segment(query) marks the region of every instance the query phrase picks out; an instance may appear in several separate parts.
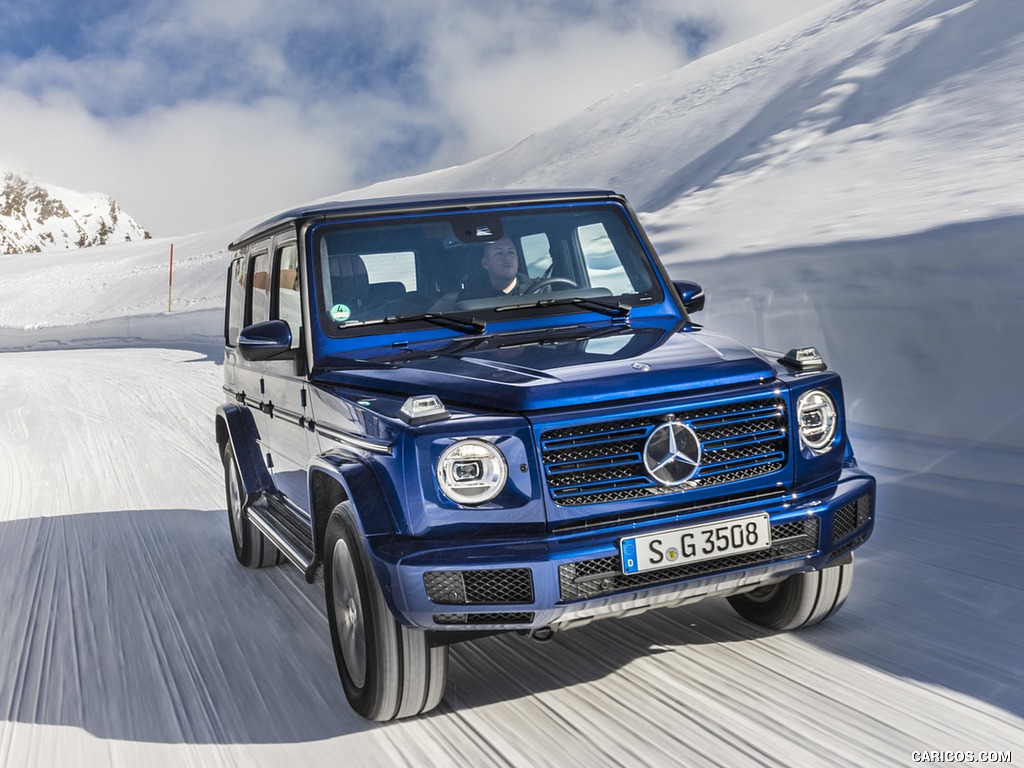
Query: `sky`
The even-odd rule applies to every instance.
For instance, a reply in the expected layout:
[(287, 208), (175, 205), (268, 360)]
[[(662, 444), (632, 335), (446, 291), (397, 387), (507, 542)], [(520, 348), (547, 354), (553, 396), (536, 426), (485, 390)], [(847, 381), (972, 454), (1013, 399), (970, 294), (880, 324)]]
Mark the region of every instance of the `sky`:
[(385, 4), (322, 0), (124, 1), (0, 0), (0, 167), (27, 172), (42, 181), (72, 189), (107, 193), (156, 237), (186, 234), (249, 218), (379, 180), (460, 164), (505, 148), (576, 113), (605, 96), (650, 79), (828, 3), (822, 0), (607, 0), (394, 0)]

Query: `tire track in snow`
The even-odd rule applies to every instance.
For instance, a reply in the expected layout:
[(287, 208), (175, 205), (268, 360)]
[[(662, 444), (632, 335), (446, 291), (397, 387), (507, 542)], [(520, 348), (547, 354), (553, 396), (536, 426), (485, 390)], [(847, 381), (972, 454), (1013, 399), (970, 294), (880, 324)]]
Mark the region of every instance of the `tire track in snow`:
[[(221, 390), (217, 367), (188, 353), (139, 349), (8, 354), (5, 369), (17, 374), (4, 424), (25, 423), (30, 430), (1, 455), (15, 486), (0, 497), (24, 500), (0, 519), (0, 753), (3, 764), (202, 765), (358, 764), (371, 766), (588, 765), (906, 765), (912, 749), (1022, 749), (1022, 698), (1004, 688), (1020, 656), (1011, 616), (993, 620), (993, 607), (1024, 594), (1012, 551), (998, 549), (999, 579), (993, 582), (967, 560), (948, 560), (956, 541), (977, 555), (1016, 531), (997, 499), (976, 498), (970, 534), (942, 533), (924, 550), (914, 530), (939, 521), (945, 531), (960, 513), (963, 497), (891, 475), (882, 487), (879, 534), (865, 549), (851, 601), (835, 619), (802, 633), (772, 635), (746, 625), (721, 601), (589, 625), (540, 644), (510, 634), (453, 647), (449, 688), (439, 710), (423, 718), (380, 726), (363, 722), (347, 711), (334, 670), (320, 585), (308, 585), (288, 567), (249, 572), (233, 562), (209, 418)], [(920, 599), (918, 581), (951, 600), (965, 587), (994, 601), (958, 604), (963, 621), (981, 628), (949, 628), (940, 599)], [(1010, 635), (985, 641), (979, 633), (1003, 626)], [(59, 394), (73, 385), (71, 401)]]

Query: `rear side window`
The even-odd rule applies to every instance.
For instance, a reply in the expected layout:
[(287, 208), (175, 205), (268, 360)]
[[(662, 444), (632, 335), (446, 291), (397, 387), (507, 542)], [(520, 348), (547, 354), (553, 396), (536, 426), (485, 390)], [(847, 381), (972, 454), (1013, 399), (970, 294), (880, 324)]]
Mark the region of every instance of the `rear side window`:
[(243, 325), (245, 312), (246, 298), (246, 283), (245, 262), (244, 258), (240, 257), (232, 260), (228, 273), (228, 284), (225, 333), (225, 344), (234, 347), (237, 343), (237, 339)]
[(250, 309), (246, 317), (246, 325), (269, 320), (270, 298), (270, 257), (269, 252), (263, 252), (253, 257), (251, 262), (250, 271), (251, 296)]
[(299, 275), (298, 252), (296, 244), (292, 243), (283, 246), (277, 250), (277, 273), (276, 318), (283, 320), (290, 326), (292, 333), (292, 348), (298, 347), (301, 335), (300, 331), (302, 323), (301, 294)]

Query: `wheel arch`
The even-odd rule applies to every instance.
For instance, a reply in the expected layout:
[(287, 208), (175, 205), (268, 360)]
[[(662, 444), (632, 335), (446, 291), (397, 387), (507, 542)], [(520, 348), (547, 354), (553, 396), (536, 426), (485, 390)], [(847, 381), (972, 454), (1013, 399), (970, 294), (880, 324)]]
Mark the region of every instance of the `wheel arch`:
[(332, 455), (319, 456), (310, 463), (308, 476), (310, 507), (315, 538), (314, 550), (322, 561), (325, 535), (330, 515), (340, 502), (348, 501), (353, 510), (354, 523), (364, 538), (382, 534), (394, 534), (395, 530), (388, 504), (370, 468), (358, 459)]
[(273, 481), (262, 458), (259, 447), (259, 431), (249, 409), (235, 404), (223, 404), (217, 407), (215, 418), (215, 430), (219, 453), (223, 454), (224, 446), (230, 442), (238, 467), (243, 489), (250, 497), (273, 488)]

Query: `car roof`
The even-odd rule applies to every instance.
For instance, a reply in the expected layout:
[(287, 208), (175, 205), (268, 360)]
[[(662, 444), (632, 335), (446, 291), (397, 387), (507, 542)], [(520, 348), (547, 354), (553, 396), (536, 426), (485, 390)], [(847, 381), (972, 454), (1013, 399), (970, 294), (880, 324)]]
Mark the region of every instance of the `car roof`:
[(357, 214), (397, 211), (406, 211), (469, 208), (505, 203), (517, 204), (581, 199), (592, 200), (622, 197), (611, 190), (574, 188), (570, 189), (531, 189), (491, 190), (424, 194), (403, 196), (322, 201), (280, 212), (245, 232), (228, 247), (233, 251), (251, 241), (272, 233), (300, 220), (315, 218), (345, 217)]

